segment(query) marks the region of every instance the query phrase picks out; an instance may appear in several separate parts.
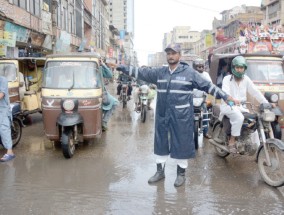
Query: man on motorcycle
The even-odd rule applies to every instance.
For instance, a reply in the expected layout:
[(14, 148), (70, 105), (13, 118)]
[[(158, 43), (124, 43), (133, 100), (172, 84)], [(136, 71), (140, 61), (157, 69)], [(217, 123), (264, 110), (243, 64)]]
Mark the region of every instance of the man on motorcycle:
[[(199, 58), (197, 59), (195, 59), (193, 63), (193, 68), (197, 71), (198, 71), (201, 76), (212, 83), (212, 81), (209, 75), (205, 70), (205, 61), (203, 59)], [(204, 119), (203, 124), (203, 136), (206, 138), (211, 139), (211, 137), (208, 133), (209, 123), (210, 122), (206, 121), (208, 119), (208, 115), (206, 114), (204, 114), (203, 119)], [(193, 92), (195, 96), (201, 95), (199, 90), (195, 89)], [(208, 113), (206, 104), (204, 104), (202, 108), (203, 108), (204, 113)]]
[[(241, 103), (247, 101), (247, 93), (256, 98), (259, 103), (269, 103), (266, 99), (262, 94), (256, 87), (249, 77), (244, 74), (247, 68), (247, 64), (245, 58), (241, 56), (237, 56), (232, 60), (231, 69), (233, 74), (224, 77), (222, 84), (222, 90), (234, 98), (234, 106), (230, 106), (223, 102), (220, 107), (220, 121), (225, 114), (229, 118), (231, 125), (231, 135), (229, 141), (229, 149), (230, 153), (237, 153), (235, 141), (236, 141), (236, 137), (240, 136), (240, 132), (244, 119), (242, 112), (250, 112), (246, 107), (241, 106)], [(257, 130), (251, 135), (253, 143), (260, 143), (259, 138)]]
[(127, 94), (128, 98), (129, 101), (130, 99), (130, 97), (132, 93), (132, 88), (131, 84), (132, 80), (131, 77), (128, 76), (122, 73), (120, 73), (118, 79), (119, 85), (118, 83), (117, 90), (117, 94), (119, 99), (120, 99), (120, 95), (122, 87), (122, 84), (127, 84), (128, 86)]

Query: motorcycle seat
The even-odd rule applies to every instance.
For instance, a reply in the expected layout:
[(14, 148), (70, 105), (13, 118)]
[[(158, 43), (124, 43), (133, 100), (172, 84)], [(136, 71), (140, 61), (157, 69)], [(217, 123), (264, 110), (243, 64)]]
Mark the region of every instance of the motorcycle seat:
[(257, 114), (255, 113), (243, 113), (245, 119), (256, 119), (257, 118)]

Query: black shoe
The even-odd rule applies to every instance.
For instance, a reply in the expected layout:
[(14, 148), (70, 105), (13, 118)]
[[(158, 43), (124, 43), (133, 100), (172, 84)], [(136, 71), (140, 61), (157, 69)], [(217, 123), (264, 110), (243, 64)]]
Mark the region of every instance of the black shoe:
[(149, 184), (155, 183), (165, 178), (165, 174), (164, 172), (165, 164), (163, 167), (161, 163), (160, 163), (158, 164), (157, 165), (157, 171), (154, 176), (151, 177), (148, 181)]
[(179, 187), (184, 184), (185, 180), (185, 169), (180, 167), (180, 166), (177, 165), (177, 177), (174, 184), (175, 187)]
[(102, 126), (102, 130), (103, 132), (107, 131), (107, 127), (106, 126)]

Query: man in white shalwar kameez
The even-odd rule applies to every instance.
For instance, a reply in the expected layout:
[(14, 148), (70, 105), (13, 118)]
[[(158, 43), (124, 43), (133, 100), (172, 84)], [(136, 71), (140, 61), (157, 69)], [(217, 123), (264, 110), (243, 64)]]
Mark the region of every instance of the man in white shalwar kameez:
[[(220, 121), (225, 114), (230, 120), (231, 126), (231, 136), (229, 142), (229, 149), (230, 153), (237, 153), (235, 142), (235, 137), (240, 136), (241, 129), (244, 119), (242, 112), (249, 112), (249, 110), (239, 104), (247, 101), (247, 93), (254, 97), (259, 103), (269, 103), (266, 99), (262, 94), (256, 87), (249, 77), (245, 75), (245, 71), (247, 68), (247, 64), (245, 58), (241, 56), (236, 56), (232, 61), (232, 75), (227, 75), (229, 76), (224, 77), (222, 85), (222, 90), (233, 97), (235, 105), (232, 107), (223, 102), (220, 107)], [(257, 130), (251, 135), (251, 141), (259, 146), (260, 142)]]

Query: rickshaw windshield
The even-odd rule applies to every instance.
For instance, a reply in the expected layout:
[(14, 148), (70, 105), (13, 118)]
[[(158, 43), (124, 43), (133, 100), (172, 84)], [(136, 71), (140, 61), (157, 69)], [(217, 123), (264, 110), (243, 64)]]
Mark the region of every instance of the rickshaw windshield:
[(101, 77), (98, 68), (97, 64), (94, 62), (72, 61), (51, 61), (47, 63), (46, 68), (44, 73), (43, 84), (42, 86), (48, 88), (76, 89), (80, 89), (101, 88), (102, 86)]
[(272, 82), (270, 83), (277, 82), (284, 82), (284, 73), (282, 63), (282, 61), (264, 60), (247, 60), (248, 68), (246, 72), (246, 74), (250, 77), (252, 81), (257, 82)]
[(15, 64), (13, 63), (5, 63), (0, 62), (0, 76), (2, 76), (6, 77), (9, 82), (11, 82), (16, 81), (17, 75), (17, 69)]

